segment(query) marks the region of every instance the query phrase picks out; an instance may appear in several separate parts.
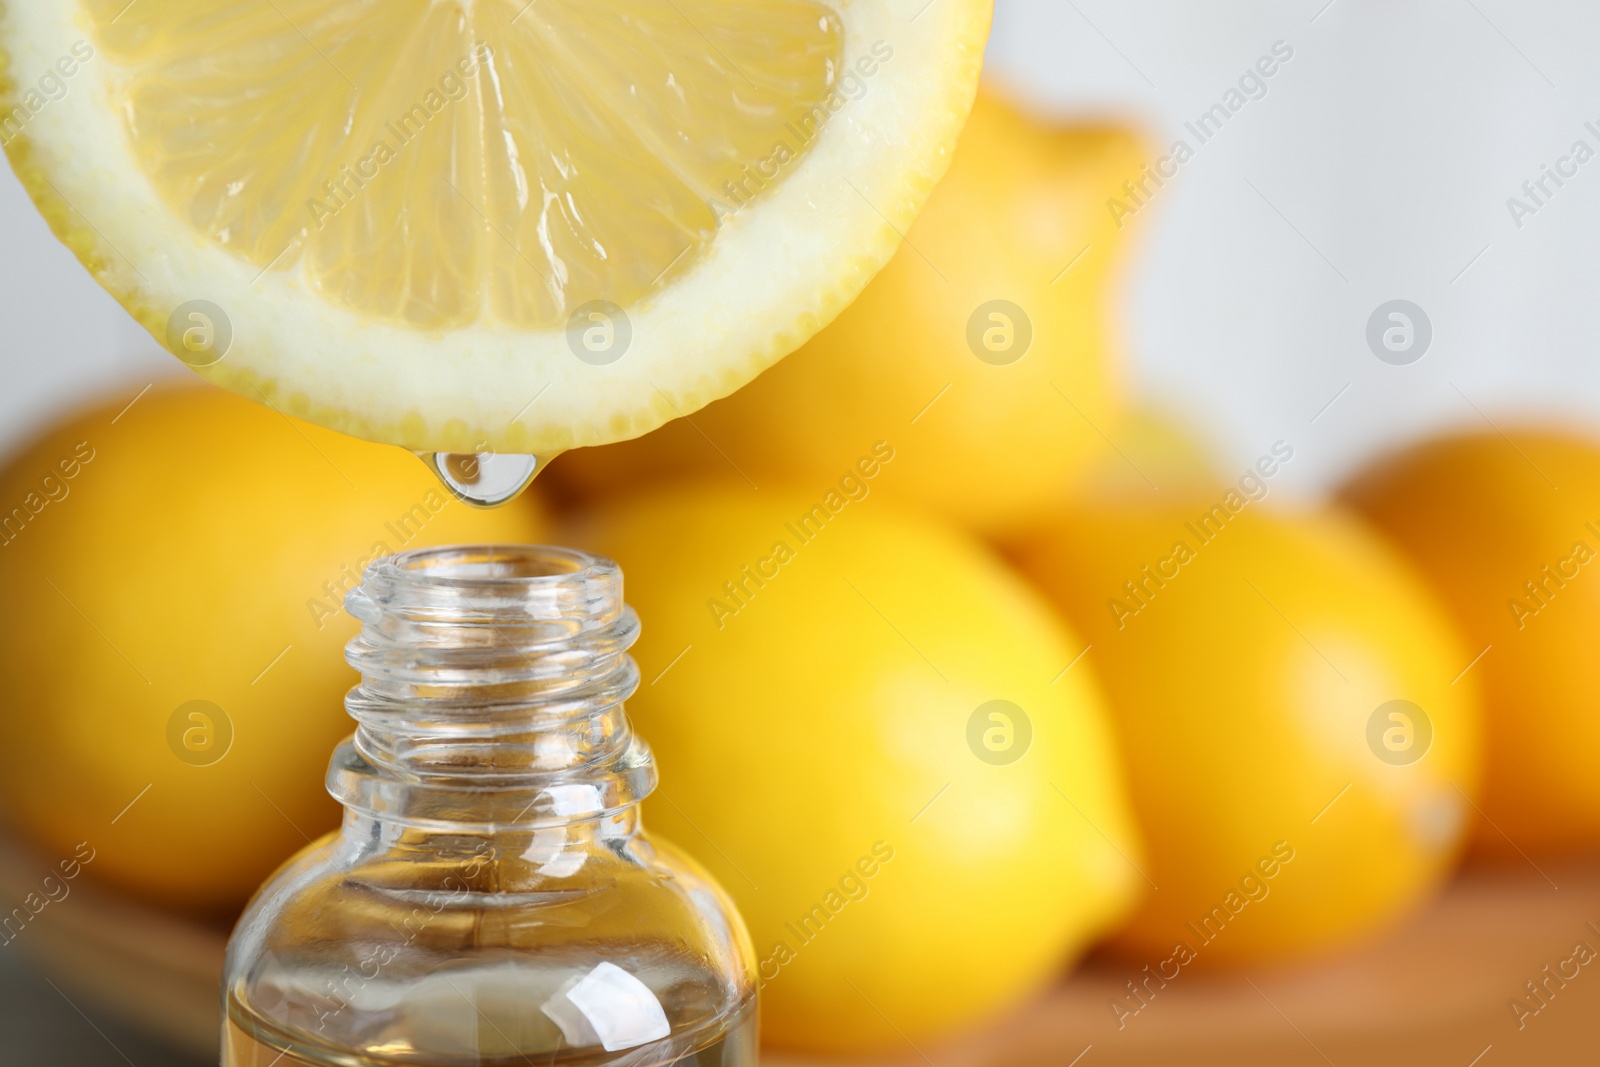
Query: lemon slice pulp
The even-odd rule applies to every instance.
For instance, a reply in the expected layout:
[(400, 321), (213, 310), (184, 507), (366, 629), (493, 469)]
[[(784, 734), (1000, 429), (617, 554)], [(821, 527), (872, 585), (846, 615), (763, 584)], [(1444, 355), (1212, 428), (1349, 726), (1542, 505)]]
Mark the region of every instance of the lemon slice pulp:
[(0, 135), (19, 174), (60, 236), (152, 332), (213, 381), (337, 429), (422, 450), (547, 452), (635, 435), (733, 390), (824, 325), (882, 265), (942, 170), (971, 101), (990, 13), (986, 0), (167, 0), (62, 0), (0, 7)]
[[(258, 267), (290, 268), (303, 256), (307, 279), (324, 296), (357, 311), (426, 328), (461, 326), (487, 318), (525, 328), (560, 324), (587, 299), (629, 305), (691, 263), (716, 230), (716, 204), (734, 199), (741, 162), (765, 155), (795, 107), (807, 113), (833, 90), (843, 41), (839, 19), (813, 0), (767, 0), (746, 5), (747, 24), (728, 28), (711, 20), (720, 0), (653, 5), (627, 18), (589, 0), (345, 3), (281, 0), (275, 5), (186, 0), (183, 12), (166, 5), (95, 3), (97, 39), (114, 59), (134, 70), (123, 111), (140, 161), (168, 205), (197, 231)], [(697, 17), (722, 38), (720, 44), (695, 30)]]

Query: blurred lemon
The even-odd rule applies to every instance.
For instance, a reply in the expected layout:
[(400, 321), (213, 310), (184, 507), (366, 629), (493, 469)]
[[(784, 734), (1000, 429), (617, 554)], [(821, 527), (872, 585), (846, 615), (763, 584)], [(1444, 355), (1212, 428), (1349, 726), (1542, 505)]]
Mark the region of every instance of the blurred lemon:
[(1146, 873), (1156, 886), (1116, 942), (1120, 949), (1166, 970), (1190, 963), (1292, 958), (1352, 940), (1383, 925), (1417, 901), (1446, 874), (1457, 851), (1477, 781), (1481, 723), (1471, 678), (1452, 684), (1468, 656), (1422, 582), (1369, 531), (1334, 513), (1278, 518), (1250, 500), (1271, 478), (1262, 474), (1206, 503), (1127, 510), (1085, 508), (1031, 538), (1018, 555), (1023, 566), (1063, 607), (1093, 647), (1085, 661), (1098, 669), (1109, 696), (1149, 857)]
[(645, 683), (628, 707), (638, 729), (659, 754), (663, 786), (647, 804), (649, 820), (704, 861), (738, 901), (760, 956), (764, 1035), (776, 1044), (827, 1052), (914, 1052), (908, 1045), (976, 1023), (1031, 991), (1125, 911), (1136, 875), (1127, 858), (1138, 851), (1099, 693), (1085, 664), (1063, 673), (1082, 647), (1034, 592), (977, 544), (941, 526), (898, 517), (872, 494), (887, 465), (872, 456), (818, 494), (697, 487), (618, 502), (580, 527), (577, 540), (620, 561), (645, 634), (635, 650)]
[(1199, 430), (1180, 414), (1159, 406), (1139, 402), (1129, 407), (1120, 421), (1115, 447), (1104, 448), (1088, 466), (1080, 484), (1070, 493), (1071, 498), (1130, 507), (1169, 500), (1174, 495), (1219, 495), (1227, 489), (1212, 452)]
[(1105, 203), (1141, 174), (1142, 144), (1120, 127), (1055, 127), (1030, 118), (989, 90), (981, 93), (949, 171), (890, 263), (847, 310), (805, 346), (734, 395), (635, 441), (572, 453), (552, 468), (556, 479), (586, 495), (617, 484), (656, 484), (675, 473), (694, 472), (765, 484), (776, 479), (805, 484), (826, 482), (874, 440), (888, 439), (900, 456), (878, 491), (983, 530), (1001, 529), (1060, 496), (1104, 445), (1117, 417), (1116, 339), (1109, 318), (1109, 282), (1126, 242)]
[(352, 729), (341, 699), (356, 677), (341, 655), (355, 624), (342, 612), (342, 598), (370, 559), (405, 547), (462, 540), (536, 539), (542, 525), (532, 504), (478, 513), (451, 499), (412, 455), (304, 424), (211, 387), (159, 387), (79, 414), (34, 441), (0, 476), (4, 514), (0, 577), (8, 598), (0, 624), (0, 673), (8, 682), (8, 710), (0, 720), (0, 795), (13, 822), (47, 851), (69, 857), (81, 841), (95, 852), (87, 871), (151, 899), (197, 907), (238, 904), (285, 857), (337, 823), (337, 809), (321, 786), (331, 747)]
[(1600, 557), (1600, 446), (1571, 434), (1525, 430), (1503, 437), (1498, 433), (1462, 434), (1430, 442), (1379, 462), (1347, 488), (1346, 498), (1395, 540), (1432, 581), (1469, 640), (1468, 659), (1483, 653), (1468, 674), (1482, 681), (1488, 710), (1488, 750), (1482, 806), (1489, 819), (1476, 827), (1482, 849), (1518, 859), (1518, 852), (1573, 850), (1600, 845), (1600, 719), (1595, 712), (1600, 703), (1600, 576), (1591, 573)]

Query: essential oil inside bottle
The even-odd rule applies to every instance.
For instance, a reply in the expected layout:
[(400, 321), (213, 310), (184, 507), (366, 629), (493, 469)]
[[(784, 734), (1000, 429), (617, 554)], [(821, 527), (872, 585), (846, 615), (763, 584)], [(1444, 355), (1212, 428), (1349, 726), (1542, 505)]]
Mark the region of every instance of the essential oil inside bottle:
[(732, 1017), (721, 1021), (706, 1033), (679, 1035), (693, 1050), (669, 1060), (624, 1057), (598, 1049), (568, 1049), (534, 1059), (529, 1054), (444, 1060), (436, 1058), (421, 1060), (391, 1053), (382, 1058), (348, 1053), (334, 1055), (305, 1048), (305, 1057), (290, 1051), (296, 1040), (290, 1035), (275, 1031), (265, 1020), (232, 1015), (243, 1010), (230, 1001), (230, 1017), (224, 1039), (223, 1067), (324, 1067), (329, 1064), (344, 1067), (383, 1067), (396, 1063), (483, 1067), (523, 1067), (531, 1061), (541, 1067), (602, 1067), (623, 1062), (641, 1067), (669, 1064), (679, 1067), (748, 1067), (757, 1063), (758, 1048), (755, 1004), (751, 1000)]
[(639, 632), (638, 619), (622, 600), (622, 574), (612, 562), (565, 549), (522, 546), (474, 546), (413, 551), (373, 563), (345, 606), (364, 626), (346, 654), (363, 679), (345, 701), (358, 729), (333, 755), (327, 787), (347, 808), (343, 828), (299, 853), (260, 890), (233, 933), (224, 979), (223, 1067), (267, 1067), (274, 1064), (441, 1067), (502, 1064), (745, 1067), (757, 1061), (754, 954), (732, 903), (696, 865), (643, 831), (638, 805), (657, 781), (651, 753), (630, 727), (622, 705), (638, 686), (638, 670), (626, 653)]

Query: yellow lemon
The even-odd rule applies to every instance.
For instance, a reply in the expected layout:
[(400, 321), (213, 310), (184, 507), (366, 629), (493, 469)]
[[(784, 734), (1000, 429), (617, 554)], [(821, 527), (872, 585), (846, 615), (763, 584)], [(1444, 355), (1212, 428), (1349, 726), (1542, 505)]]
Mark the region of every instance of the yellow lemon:
[(451, 498), (413, 456), (298, 422), (210, 387), (181, 386), (136, 391), (69, 419), (36, 440), (0, 474), (0, 579), (8, 598), (0, 623), (0, 669), (8, 688), (7, 712), (0, 719), (0, 796), (13, 822), (48, 853), (70, 856), (81, 841), (95, 854), (88, 871), (136, 893), (176, 905), (219, 908), (240, 903), (282, 859), (337, 823), (337, 809), (321, 785), (332, 746), (352, 729), (341, 699), (356, 678), (341, 654), (356, 625), (342, 612), (342, 599), (370, 559), (410, 546), (465, 540), (529, 540), (543, 528), (533, 501), (495, 512), (477, 512)]
[(975, 93), (992, 0), (948, 0), (913, 11), (897, 0), (392, 0), (53, 0), (0, 6), (0, 140), (25, 186), (62, 240), (151, 333), (212, 381), (335, 429), (420, 449), (541, 453), (634, 436), (732, 391), (827, 324), (886, 262), (944, 169)]
[(779, 1045), (819, 1051), (915, 1053), (910, 1046), (976, 1023), (1037, 987), (1126, 909), (1137, 846), (1097, 687), (1083, 662), (1067, 670), (1082, 647), (1039, 597), (982, 547), (956, 532), (896, 515), (872, 488), (899, 459), (884, 450), (864, 455), (836, 485), (818, 494), (697, 487), (615, 502), (574, 531), (579, 543), (617, 558), (645, 629), (636, 651), (644, 683), (629, 705), (630, 715), (659, 756), (663, 785), (646, 804), (649, 820), (704, 861), (737, 900), (760, 958), (764, 1036)]
[(1158, 406), (1142, 403), (1130, 406), (1121, 419), (1115, 447), (1107, 447), (1090, 463), (1080, 484), (1063, 498), (1129, 506), (1166, 501), (1176, 494), (1188, 497), (1220, 494), (1228, 488), (1207, 442), (1199, 431), (1183, 416)]
[(1117, 127), (1050, 126), (1029, 117), (993, 92), (983, 92), (958, 146), (954, 161), (899, 251), (856, 302), (798, 352), (733, 396), (637, 441), (570, 455), (552, 469), (557, 477), (588, 493), (614, 484), (653, 484), (677, 472), (710, 473), (763, 486), (769, 481), (825, 482), (875, 440), (889, 440), (901, 458), (883, 480), (881, 493), (984, 530), (1001, 529), (1058, 498), (1117, 432), (1117, 340), (1109, 315), (1110, 279), (1127, 244), (1105, 202), (1140, 171), (1142, 152), (1138, 138)]
[(1165, 973), (1194, 964), (1287, 959), (1346, 943), (1378, 929), (1418, 901), (1449, 871), (1472, 812), (1481, 748), (1480, 712), (1471, 678), (1456, 680), (1469, 655), (1421, 579), (1372, 533), (1338, 513), (1275, 516), (1235, 489), (1206, 504), (1131, 509), (1083, 508), (1033, 536), (1018, 555), (1023, 566), (1064, 609), (1092, 647), (1085, 659), (1105, 681), (1147, 850), (1151, 892), (1116, 942), (1121, 950)]
[(1377, 462), (1348, 487), (1344, 497), (1390, 536), (1432, 582), (1468, 637), (1472, 671), (1486, 692), (1489, 743), (1478, 845), (1520, 863), (1518, 854), (1593, 849), (1600, 841), (1600, 716), (1600, 661), (1595, 648), (1600, 629), (1600, 512), (1600, 445), (1576, 434), (1523, 428), (1509, 433), (1466, 433), (1431, 441)]

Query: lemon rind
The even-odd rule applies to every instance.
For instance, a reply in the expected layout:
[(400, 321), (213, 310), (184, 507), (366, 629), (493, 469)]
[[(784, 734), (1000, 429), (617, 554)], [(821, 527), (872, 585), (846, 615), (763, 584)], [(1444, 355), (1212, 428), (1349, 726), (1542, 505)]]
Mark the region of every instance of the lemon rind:
[[(675, 284), (630, 309), (636, 344), (618, 363), (599, 367), (579, 361), (566, 347), (565, 331), (519, 331), (483, 325), (429, 334), (363, 318), (309, 293), (294, 270), (270, 272), (242, 285), (257, 268), (205, 241), (172, 215), (133, 160), (115, 107), (119, 72), (104, 55), (84, 63), (67, 95), (44, 106), (4, 148), (19, 178), (54, 232), (98, 281), (164, 347), (169, 310), (192, 298), (213, 299), (234, 319), (234, 344), (222, 361), (195, 371), (222, 387), (310, 421), (363, 438), (421, 449), (548, 453), (635, 437), (730, 393), (797, 347), (834, 318), (884, 266), (947, 166), (975, 94), (991, 9), (989, 0), (944, 0), (917, 13), (917, 4), (843, 2), (847, 59), (886, 39), (901, 62), (885, 64), (861, 98), (847, 102), (784, 183), (731, 219), (704, 259)], [(46, 69), (76, 41), (93, 37), (74, 4), (0, 5), (0, 117), (20, 106), (19, 70)], [(764, 281), (747, 275), (757, 266), (798, 279), (787, 287), (769, 280), (753, 301), (761, 316), (740, 303), (740, 288)], [(724, 350), (716, 359), (685, 357), (690, 348)]]

